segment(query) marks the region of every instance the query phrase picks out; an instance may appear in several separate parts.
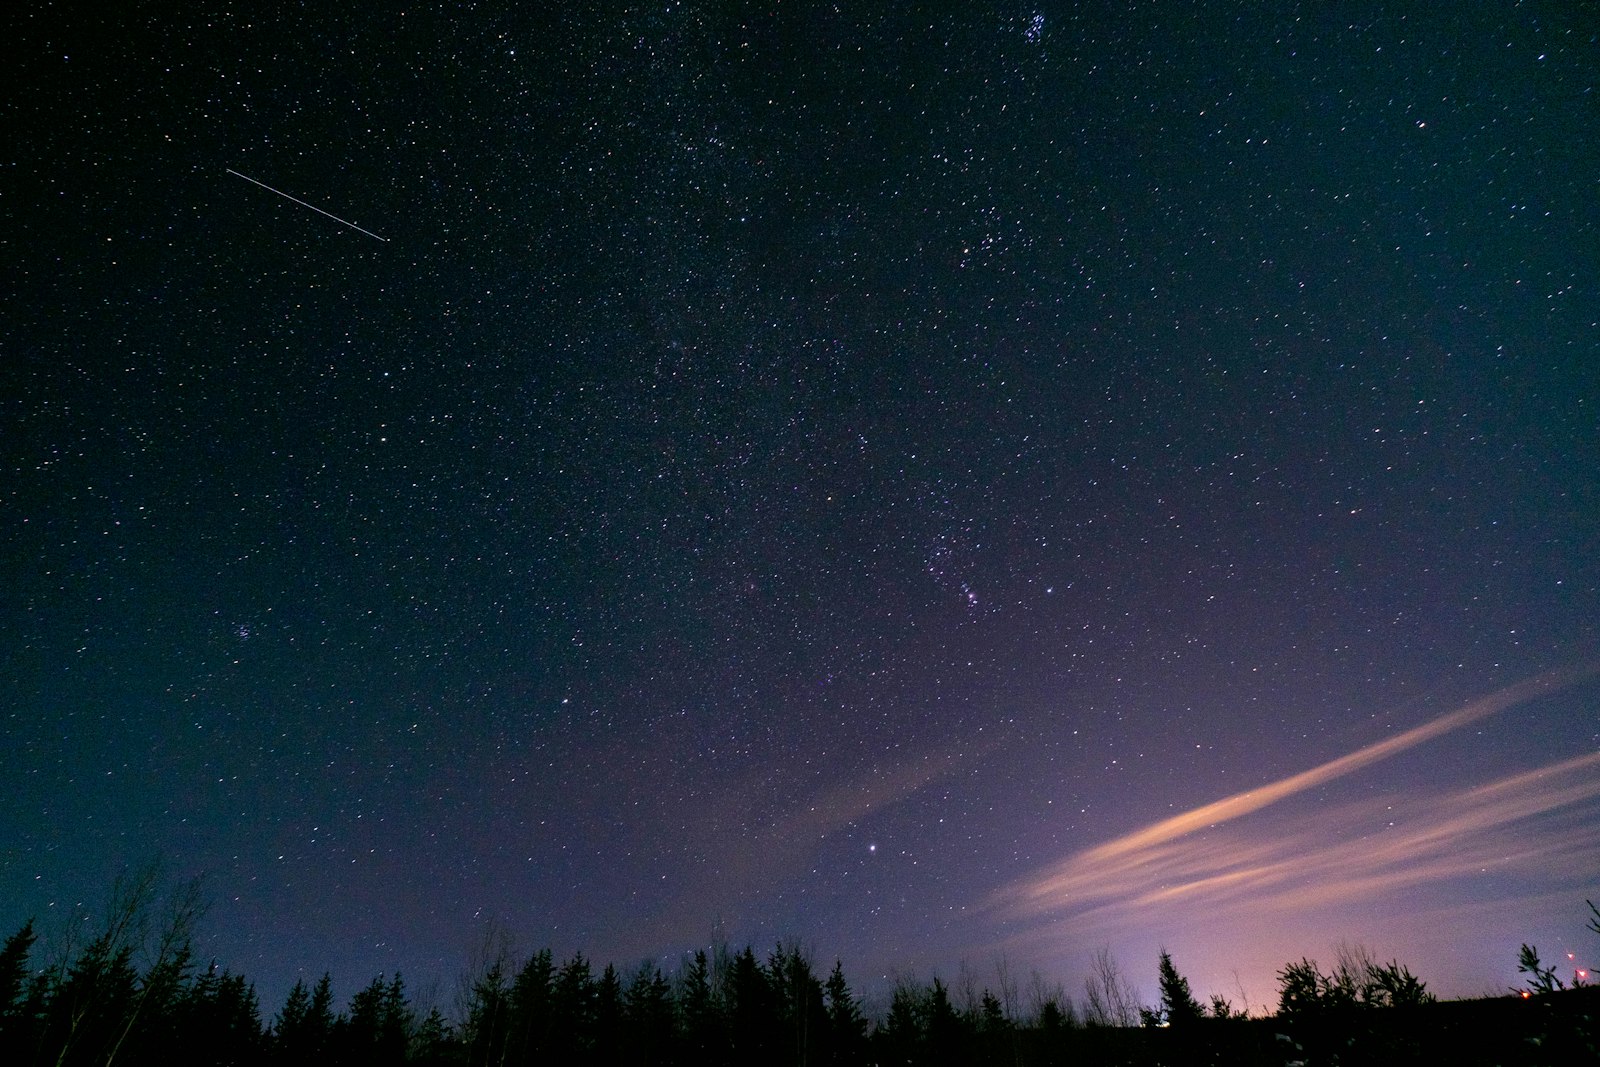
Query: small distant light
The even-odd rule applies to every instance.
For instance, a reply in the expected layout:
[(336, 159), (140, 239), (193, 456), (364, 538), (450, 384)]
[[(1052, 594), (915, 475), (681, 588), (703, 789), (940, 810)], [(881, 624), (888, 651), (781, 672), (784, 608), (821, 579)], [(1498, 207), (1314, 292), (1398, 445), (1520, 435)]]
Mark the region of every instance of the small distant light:
[(1520, 994), (1523, 999), (1531, 999), (1531, 992), (1525, 990)]

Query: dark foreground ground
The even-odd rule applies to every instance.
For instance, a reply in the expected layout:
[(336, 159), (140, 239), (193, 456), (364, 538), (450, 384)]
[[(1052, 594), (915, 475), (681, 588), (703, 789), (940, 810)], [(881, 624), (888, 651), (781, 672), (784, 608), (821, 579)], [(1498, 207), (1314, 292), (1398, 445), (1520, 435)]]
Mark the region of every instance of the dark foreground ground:
[(1016, 1063), (1057, 1065), (1237, 1065), (1246, 1066), (1447, 1064), (1471, 1067), (1600, 1064), (1600, 987), (1589, 987), (1526, 1000), (1514, 997), (1445, 1002), (1415, 1007), (1335, 1013), (1317, 1017), (1203, 1021), (1187, 1031), (1175, 1029), (1027, 1031), (1016, 1034), (1020, 1046)]

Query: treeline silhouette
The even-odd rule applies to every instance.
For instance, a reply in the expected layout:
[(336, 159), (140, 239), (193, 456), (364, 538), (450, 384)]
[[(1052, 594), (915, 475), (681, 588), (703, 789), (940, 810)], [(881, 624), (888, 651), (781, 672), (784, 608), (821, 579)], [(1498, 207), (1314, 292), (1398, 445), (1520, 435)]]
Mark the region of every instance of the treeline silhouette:
[(897, 993), (889, 1026), (871, 1029), (838, 963), (822, 979), (802, 951), (781, 944), (761, 961), (751, 949), (698, 951), (671, 977), (650, 962), (624, 977), (610, 964), (597, 972), (581, 953), (559, 963), (546, 948), (513, 967), (502, 955), (464, 984), (453, 1021), (436, 1005), (424, 1012), (411, 1003), (403, 977), (376, 978), (338, 1011), (328, 975), (310, 986), (298, 981), (268, 1024), (253, 988), (243, 976), (215, 966), (197, 966), (188, 944), (165, 936), (148, 964), (138, 967), (127, 924), (113, 924), (70, 957), (40, 968), (29, 965), (36, 932), (29, 922), (0, 948), (0, 1061), (8, 1064), (97, 1065), (402, 1065), (643, 1064), (863, 1064), (877, 1061), (879, 1046), (898, 1062), (967, 1062), (965, 1039), (1009, 1025), (997, 1014), (980, 1022), (957, 1015), (937, 980), (929, 997), (918, 996), (909, 984)]
[(246, 977), (195, 959), (190, 938), (202, 904), (192, 884), (172, 896), (162, 918), (155, 918), (156, 882), (153, 870), (118, 883), (105, 922), (75, 944), (70, 933), (41, 961), (33, 922), (0, 946), (0, 1065), (145, 1065), (512, 1067), (537, 1064), (724, 1065), (915, 1065), (1115, 1063), (1541, 1063), (1596, 1056), (1600, 1002), (1579, 973), (1568, 990), (1526, 945), (1521, 962), (1531, 981), (1517, 996), (1439, 1004), (1406, 968), (1348, 948), (1328, 974), (1310, 960), (1285, 965), (1277, 1015), (1253, 1018), (1218, 996), (1202, 1006), (1166, 951), (1159, 956), (1159, 1003), (1144, 1007), (1108, 952), (1096, 955), (1080, 1013), (1061, 989), (1035, 977), (1026, 1002), (1002, 963), (991, 987), (963, 968), (955, 995), (942, 980), (897, 982), (882, 1018), (869, 1020), (838, 961), (824, 977), (799, 945), (780, 943), (762, 959), (752, 948), (697, 950), (670, 974), (650, 961), (625, 974), (610, 965), (597, 969), (582, 953), (558, 961), (547, 948), (519, 960), (503, 948), (488, 953), (462, 980), (451, 1010), (415, 1004), (401, 975), (376, 978), (339, 1009), (327, 974), (311, 985), (299, 981), (269, 1020)]

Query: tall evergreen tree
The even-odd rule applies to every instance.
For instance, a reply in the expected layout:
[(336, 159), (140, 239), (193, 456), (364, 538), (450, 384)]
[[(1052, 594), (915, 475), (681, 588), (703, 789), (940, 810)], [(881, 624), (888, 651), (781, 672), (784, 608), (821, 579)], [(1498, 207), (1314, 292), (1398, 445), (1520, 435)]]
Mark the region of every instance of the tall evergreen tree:
[(834, 1064), (851, 1064), (859, 1061), (864, 1052), (868, 1024), (851, 992), (842, 970), (842, 962), (837, 960), (825, 984), (829, 1038), (827, 1062)]
[(408, 1046), (413, 1017), (405, 995), (403, 977), (398, 974), (386, 982), (381, 975), (352, 997), (348, 1014), (341, 1029), (340, 1056), (347, 1063), (368, 1065), (403, 1064)]
[(8, 1014), (13, 1010), (23, 989), (23, 981), (27, 972), (27, 962), (36, 938), (33, 919), (29, 919), (23, 927), (6, 939), (4, 946), (0, 948), (0, 1015)]
[(447, 1062), (456, 1062), (452, 1054), (455, 1050), (450, 1028), (439, 1008), (435, 1005), (417, 1025), (408, 1049), (407, 1062), (412, 1067), (443, 1067)]
[(772, 1006), (777, 1030), (774, 1036), (777, 1054), (786, 1062), (804, 1063), (821, 1062), (820, 1050), (827, 1046), (828, 1019), (823, 997), (823, 988), (813, 972), (810, 961), (797, 944), (784, 945), (780, 942), (770, 957), (767, 970), (772, 998)]
[(592, 1042), (594, 1062), (602, 1064), (618, 1062), (623, 1045), (624, 1007), (624, 992), (619, 975), (614, 965), (607, 963), (595, 985), (594, 1006), (594, 1022)]
[(242, 975), (225, 971), (220, 977), (208, 1012), (214, 1036), (212, 1045), (220, 1051), (219, 1062), (246, 1065), (255, 1062), (261, 1054), (263, 1038), (259, 999), (254, 988)]
[(302, 979), (297, 979), (276, 1019), (272, 1029), (274, 1038), (280, 1047), (286, 1044), (292, 1044), (304, 1030), (310, 1006), (310, 993)]
[(705, 950), (697, 950), (689, 963), (680, 974), (677, 1000), (679, 1028), (683, 1036), (685, 1056), (690, 1062), (701, 1063), (712, 1062), (714, 1051), (720, 1056), (723, 1043), (719, 1038), (719, 1021), (710, 980), (711, 974), (708, 958)]
[(625, 1052), (628, 1062), (638, 1064), (670, 1062), (674, 1059), (674, 1016), (670, 985), (655, 964), (647, 961), (638, 969), (624, 993), (627, 1039)]
[(936, 975), (930, 987), (927, 1003), (926, 1037), (928, 1042), (930, 1063), (957, 1063), (965, 1060), (966, 1033), (963, 1021), (951, 1002), (947, 988)]
[(594, 1046), (597, 991), (589, 961), (579, 952), (560, 967), (553, 986), (552, 1060), (557, 1063), (573, 1063), (588, 1058)]
[(511, 1029), (508, 1042), (508, 1056), (513, 1064), (535, 1063), (547, 1048), (550, 1039), (552, 983), (555, 970), (551, 951), (547, 947), (533, 954), (519, 971), (511, 989)]
[(264, 1048), (259, 1003), (254, 990), (243, 977), (218, 968), (214, 962), (189, 984), (169, 1030), (171, 1038), (165, 1045), (146, 1052), (141, 1062), (160, 1062), (172, 1065), (192, 1064), (196, 1067), (224, 1064), (246, 1067), (261, 1060)]
[(922, 1062), (925, 1039), (926, 992), (903, 978), (897, 982), (892, 994), (889, 1010), (883, 1026), (874, 1035), (874, 1045), (881, 1050), (880, 1061), (897, 1064)]
[(277, 1059), (286, 1062), (313, 1062), (328, 1055), (334, 1022), (330, 976), (325, 972), (312, 991), (308, 991), (303, 980), (297, 980), (287, 997), (274, 1028), (272, 1045)]
[(318, 1046), (325, 1046), (335, 1022), (330, 973), (324, 972), (313, 989), (306, 1020), (307, 1030)]
[(757, 961), (751, 948), (747, 946), (733, 958), (727, 994), (732, 1058), (738, 1063), (769, 1062), (772, 1039), (777, 1029), (771, 985), (767, 973)]
[(22, 1034), (24, 1019), (22, 998), (29, 957), (36, 938), (34, 922), (30, 919), (0, 947), (0, 1048), (17, 1047), (14, 1043)]
[(1205, 1017), (1205, 1010), (1193, 996), (1187, 979), (1177, 971), (1169, 953), (1164, 948), (1159, 954), (1158, 979), (1160, 994), (1160, 1016), (1169, 1026), (1189, 1028)]
[(391, 1058), (396, 1062), (403, 1062), (416, 1024), (415, 1014), (406, 996), (402, 975), (397, 970), (384, 993), (380, 1023), (380, 1054)]

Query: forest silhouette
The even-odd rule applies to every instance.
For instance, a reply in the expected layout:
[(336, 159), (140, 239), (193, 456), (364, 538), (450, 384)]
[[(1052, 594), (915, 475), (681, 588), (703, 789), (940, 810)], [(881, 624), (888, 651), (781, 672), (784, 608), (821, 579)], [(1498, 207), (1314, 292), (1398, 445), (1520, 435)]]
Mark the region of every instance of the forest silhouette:
[[(780, 942), (762, 959), (751, 946), (693, 951), (672, 974), (649, 961), (625, 973), (610, 964), (598, 968), (580, 952), (560, 961), (547, 948), (518, 959), (503, 940), (491, 941), (462, 976), (452, 1004), (418, 1004), (400, 974), (375, 978), (339, 1008), (330, 978), (296, 983), (279, 1009), (267, 1017), (247, 977), (196, 958), (192, 941), (205, 904), (197, 883), (166, 888), (154, 866), (117, 880), (102, 922), (76, 925), (46, 946), (30, 920), (0, 947), (0, 1063), (65, 1067), (84, 1065), (345, 1065), (367, 1067), (519, 1067), (536, 1064), (731, 1065), (1202, 1064), (1331, 1064), (1417, 1062), (1528, 1064), (1595, 1061), (1600, 1042), (1600, 993), (1579, 970), (1568, 984), (1526, 944), (1517, 962), (1526, 984), (1500, 997), (1439, 1003), (1399, 961), (1382, 962), (1358, 946), (1345, 948), (1327, 973), (1309, 958), (1284, 965), (1276, 1013), (1254, 1016), (1219, 996), (1201, 1005), (1168, 951), (1159, 953), (1157, 1004), (1143, 1005), (1108, 949), (1096, 954), (1080, 1003), (1035, 973), (1025, 990), (1001, 960), (987, 982), (964, 967), (953, 989), (940, 978), (897, 981), (880, 1017), (870, 1017), (837, 960), (824, 977), (801, 946)], [(1591, 902), (1589, 928), (1600, 935), (1600, 911)]]

